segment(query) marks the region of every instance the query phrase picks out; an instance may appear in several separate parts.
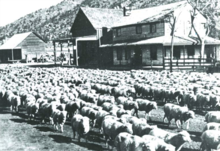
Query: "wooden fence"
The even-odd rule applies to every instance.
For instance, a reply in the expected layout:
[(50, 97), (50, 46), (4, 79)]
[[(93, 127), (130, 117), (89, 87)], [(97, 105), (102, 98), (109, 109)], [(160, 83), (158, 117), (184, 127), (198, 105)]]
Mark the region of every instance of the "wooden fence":
[[(215, 66), (215, 61), (216, 63), (215, 59), (209, 58), (201, 58), (203, 59), (197, 58), (182, 58), (184, 59), (180, 58), (182, 59), (173, 59), (172, 62), (172, 69), (175, 70), (186, 70), (199, 71), (197, 70), (205, 71), (210, 67), (211, 67)], [(170, 70), (170, 58), (168, 58), (164, 57), (163, 62), (163, 68), (167, 70)]]

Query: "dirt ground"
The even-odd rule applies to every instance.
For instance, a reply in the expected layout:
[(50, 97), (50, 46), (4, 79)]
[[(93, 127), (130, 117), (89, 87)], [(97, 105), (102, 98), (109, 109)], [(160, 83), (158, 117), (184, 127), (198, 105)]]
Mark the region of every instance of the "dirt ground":
[[(11, 114), (8, 108), (0, 108), (0, 151), (6, 151), (25, 150), (29, 151), (36, 150), (42, 151), (43, 150), (57, 151), (66, 150), (64, 151), (72, 150), (76, 151), (97, 150), (109, 150), (105, 146), (104, 140), (99, 132), (98, 128), (92, 128), (89, 135), (87, 144), (84, 139), (81, 139), (81, 143), (78, 143), (77, 139), (72, 139), (72, 132), (69, 120), (67, 121), (64, 127), (64, 133), (54, 132), (52, 125), (39, 124), (39, 119), (36, 121), (28, 121), (27, 116), (25, 110), (18, 114)], [(205, 125), (204, 119), (204, 115), (196, 114), (196, 118), (191, 121), (189, 130), (188, 131), (191, 136), (192, 142), (188, 143), (185, 143), (181, 151), (198, 151), (201, 143), (200, 136), (201, 136), (201, 132)], [(164, 113), (161, 105), (158, 110), (153, 110), (152, 115), (152, 122), (147, 122), (151, 125), (156, 125), (160, 128), (173, 132), (177, 132), (177, 127), (172, 120), (172, 125), (168, 126), (164, 123), (162, 121)], [(145, 115), (141, 112), (141, 118)]]

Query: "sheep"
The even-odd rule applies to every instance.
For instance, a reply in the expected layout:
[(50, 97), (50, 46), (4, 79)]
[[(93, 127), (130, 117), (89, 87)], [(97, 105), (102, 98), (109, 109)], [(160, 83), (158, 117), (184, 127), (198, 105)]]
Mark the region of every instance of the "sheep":
[(220, 123), (210, 122), (211, 123), (207, 123), (203, 130), (203, 132), (207, 130), (216, 130), (220, 131)]
[(94, 128), (96, 121), (96, 114), (99, 112), (91, 108), (84, 106), (86, 107), (82, 107), (81, 111), (80, 109), (80, 114), (83, 116), (87, 116), (91, 121), (92, 119), (92, 125)]
[(145, 123), (146, 125), (147, 121), (147, 120), (143, 118), (138, 118), (134, 116), (132, 116), (128, 114), (123, 114), (120, 118), (128, 123), (133, 124), (134, 124), (138, 123), (136, 124), (141, 123)]
[[(125, 114), (130, 115), (134, 114), (131, 112), (133, 111), (127, 110), (126, 110), (119, 108), (116, 113), (118, 115), (116, 116), (120, 118), (121, 116)], [(111, 112), (111, 111), (110, 110), (110, 112)]]
[(80, 109), (81, 105), (79, 100), (78, 102), (77, 100), (75, 101), (69, 101), (66, 105), (65, 111), (66, 110), (69, 117), (72, 118), (74, 114), (75, 114), (78, 109)]
[(148, 150), (153, 151), (157, 151), (153, 148), (155, 148), (154, 143), (145, 143), (148, 141), (146, 141), (140, 137), (138, 136), (132, 135), (128, 133), (124, 132), (123, 132), (119, 134), (118, 134), (115, 139), (114, 144), (116, 148), (117, 151), (150, 151)]
[(152, 129), (149, 133), (149, 135), (155, 136), (159, 138), (164, 140), (167, 143), (172, 145), (177, 149), (175, 150), (180, 151), (182, 147), (185, 142), (190, 142), (192, 141), (188, 132), (183, 130), (184, 131), (180, 131), (180, 132), (175, 134), (175, 133), (168, 132), (164, 130), (157, 128)]
[(209, 123), (212, 122), (220, 123), (220, 111), (212, 111), (208, 112), (205, 116), (205, 122)]
[[(153, 102), (146, 100), (140, 99), (136, 99), (137, 104), (138, 102), (139, 111), (145, 111), (145, 119), (147, 114), (149, 115), (149, 120), (151, 120), (150, 114), (153, 109), (157, 109), (157, 103), (152, 101)], [(136, 115), (138, 116), (138, 111), (136, 111)]]
[(20, 96), (14, 95), (11, 101), (11, 107), (12, 105), (11, 109), (12, 107), (12, 113), (13, 111), (14, 110), (17, 112), (19, 112), (19, 108), (18, 108), (21, 104)]
[(138, 117), (137, 111), (138, 112), (137, 110), (139, 109), (138, 103), (130, 100), (126, 100), (123, 105), (124, 105), (124, 109), (127, 110), (132, 110), (133, 108), (134, 112), (132, 113), (136, 113), (137, 117)]
[(215, 149), (213, 150), (219, 150), (220, 148), (220, 131), (214, 130), (207, 130), (203, 132), (201, 136), (202, 144), (201, 142), (200, 150), (202, 151)]
[(53, 124), (52, 114), (54, 110), (56, 110), (57, 105), (52, 103), (43, 103), (39, 108), (39, 113), (38, 111), (39, 115), (40, 117), (41, 115), (41, 121), (40, 121), (41, 123), (45, 122), (45, 118), (49, 118), (49, 123), (52, 124)]
[(63, 132), (63, 125), (65, 124), (66, 120), (66, 116), (67, 112), (65, 111), (61, 111), (57, 109), (53, 111), (52, 116), (54, 128), (56, 130), (58, 130), (58, 124), (60, 127), (60, 131)]
[(32, 117), (35, 119), (35, 117), (38, 112), (39, 108), (39, 104), (34, 102), (29, 102), (26, 104), (26, 108), (28, 116), (31, 121)]
[(100, 95), (98, 98), (97, 105), (100, 106), (105, 102), (108, 102), (114, 104), (115, 100), (116, 99), (112, 96)]
[(140, 121), (138, 122), (137, 120), (137, 122), (132, 124), (132, 126), (133, 134), (136, 135), (141, 136), (149, 134), (149, 132), (153, 129), (158, 127), (155, 125), (149, 125)]
[(110, 115), (110, 113), (106, 111), (102, 110), (98, 111), (98, 113), (96, 115), (96, 125), (98, 125), (99, 130), (101, 127), (102, 122), (105, 116)]
[[(174, 119), (175, 119), (176, 124), (178, 128), (180, 128), (182, 123), (186, 121), (187, 123), (186, 129), (190, 128), (189, 127), (189, 121), (192, 117), (192, 119), (195, 118), (195, 113), (192, 111), (188, 110), (188, 108), (186, 107), (180, 107), (180, 106), (169, 103), (168, 103), (164, 105), (164, 110), (165, 114), (163, 120), (165, 123), (165, 119), (166, 117), (168, 121), (168, 125), (170, 125), (171, 120)], [(180, 124), (178, 124), (178, 121), (180, 121)]]
[(154, 144), (155, 148), (155, 151), (175, 151), (175, 147), (173, 145), (165, 143), (164, 140), (161, 139), (154, 136), (149, 135), (146, 135), (142, 136), (142, 139), (146, 142), (152, 144)]
[(83, 116), (79, 114), (75, 114), (72, 118), (71, 121), (71, 125), (73, 133), (73, 137), (75, 140), (75, 132), (79, 133), (78, 134), (78, 141), (79, 143), (81, 138), (84, 134), (86, 138), (86, 143), (87, 141), (87, 135), (90, 130), (89, 118), (87, 117), (83, 117)]
[[(106, 142), (106, 146), (107, 146), (107, 142), (108, 138), (112, 139), (113, 141), (117, 135), (122, 132), (126, 132), (131, 134), (133, 133), (131, 125), (127, 123), (125, 124), (122, 123), (115, 120), (114, 120), (107, 118), (108, 119), (104, 119), (102, 123), (102, 132), (105, 137)], [(109, 144), (108, 147), (109, 149)]]

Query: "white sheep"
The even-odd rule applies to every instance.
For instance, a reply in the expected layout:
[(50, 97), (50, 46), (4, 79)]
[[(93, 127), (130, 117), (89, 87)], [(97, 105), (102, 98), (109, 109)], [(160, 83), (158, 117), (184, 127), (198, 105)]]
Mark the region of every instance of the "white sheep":
[(219, 151), (220, 149), (220, 131), (214, 130), (207, 130), (204, 132), (203, 133), (201, 137), (202, 142), (200, 148), (201, 151), (210, 150), (215, 149), (213, 150), (217, 150)]

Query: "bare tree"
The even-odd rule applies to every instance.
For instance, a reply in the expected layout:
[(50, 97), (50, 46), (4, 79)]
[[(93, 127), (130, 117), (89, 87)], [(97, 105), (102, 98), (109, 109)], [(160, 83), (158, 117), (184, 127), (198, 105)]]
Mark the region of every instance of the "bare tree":
[[(195, 30), (196, 35), (198, 39), (198, 43), (202, 44), (201, 45), (200, 58), (200, 66), (201, 64), (201, 60), (202, 60), (204, 56), (205, 46), (205, 40), (206, 38), (209, 34), (212, 28), (214, 27), (217, 20), (217, 10), (218, 0), (197, 0), (195, 1), (187, 1), (193, 6), (193, 10), (191, 13), (191, 29), (189, 35), (191, 35), (193, 30), (194, 32)], [(205, 21), (204, 26), (205, 32), (200, 31), (202, 30), (197, 29), (196, 24), (196, 20), (195, 22), (197, 15), (198, 17), (198, 13), (201, 13), (206, 19), (206, 23)]]

